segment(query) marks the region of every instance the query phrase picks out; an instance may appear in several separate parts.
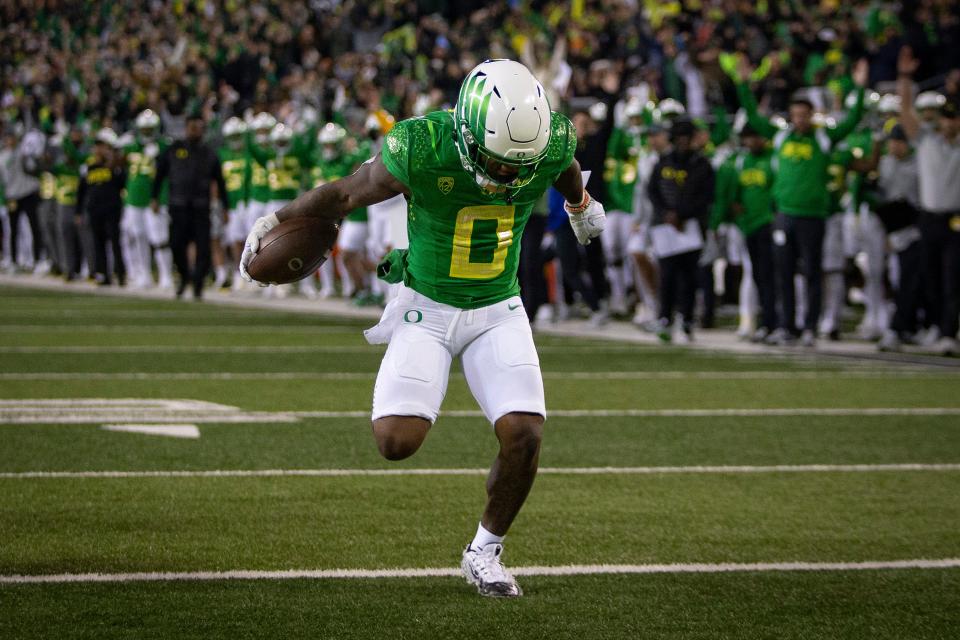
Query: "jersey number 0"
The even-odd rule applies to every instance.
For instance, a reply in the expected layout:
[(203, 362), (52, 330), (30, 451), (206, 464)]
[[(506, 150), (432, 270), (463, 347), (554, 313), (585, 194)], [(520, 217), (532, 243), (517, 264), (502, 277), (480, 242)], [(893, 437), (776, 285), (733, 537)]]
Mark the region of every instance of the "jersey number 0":
[(454, 234), (449, 276), (454, 278), (475, 279), (491, 279), (503, 272), (508, 251), (513, 242), (513, 227), (516, 207), (503, 205), (467, 206), (458, 212)]

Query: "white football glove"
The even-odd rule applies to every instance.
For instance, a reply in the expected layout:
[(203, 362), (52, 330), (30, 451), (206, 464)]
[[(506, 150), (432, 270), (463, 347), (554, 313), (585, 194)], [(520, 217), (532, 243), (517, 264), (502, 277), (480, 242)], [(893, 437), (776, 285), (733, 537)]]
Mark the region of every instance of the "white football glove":
[[(259, 249), (261, 239), (272, 229), (280, 223), (275, 213), (257, 219), (247, 237), (240, 261), (239, 270), (241, 277), (246, 281), (250, 283), (255, 282), (248, 272), (247, 267), (252, 259)], [(268, 284), (257, 281), (257, 284), (262, 287), (268, 286)]]
[(583, 245), (588, 245), (591, 239), (599, 236), (604, 229), (606, 217), (604, 209), (601, 203), (594, 199), (584, 190), (584, 202), (577, 206), (571, 205), (567, 201), (563, 204), (568, 215), (572, 229), (579, 243)]

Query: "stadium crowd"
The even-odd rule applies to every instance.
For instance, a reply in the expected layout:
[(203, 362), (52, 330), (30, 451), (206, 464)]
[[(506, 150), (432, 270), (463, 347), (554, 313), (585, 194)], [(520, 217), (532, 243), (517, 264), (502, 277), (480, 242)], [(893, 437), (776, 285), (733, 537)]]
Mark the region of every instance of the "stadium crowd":
[[(910, 342), (955, 355), (960, 291), (960, 7), (950, 0), (908, 2), (759, 0), (607, 1), (275, 1), (190, 0), (0, 2), (0, 210), (3, 270), (141, 288), (158, 286), (182, 295), (189, 277), (184, 244), (193, 241), (196, 265), (205, 273), (204, 255), (212, 256), (211, 285), (249, 296), (234, 267), (251, 222), (318, 184), (344, 176), (373, 154), (394, 121), (453, 106), (465, 74), (486, 57), (518, 58), (539, 78), (554, 109), (571, 115), (580, 137), (577, 158), (592, 173), (587, 188), (608, 210), (603, 239), (581, 248), (571, 234), (559, 195), (546, 198), (524, 232), (519, 276), (530, 321), (547, 323), (583, 316), (600, 326), (612, 317), (629, 320), (666, 340), (690, 341), (696, 325), (712, 327), (723, 302), (737, 306), (735, 329), (743, 339), (782, 345), (840, 338), (851, 302), (864, 307), (856, 335), (890, 351)], [(362, 305), (382, 304), (390, 290), (374, 276), (378, 259), (405, 240), (403, 200), (352, 212), (342, 226), (335, 259), (296, 287), (268, 287), (262, 295), (345, 296)], [(154, 177), (181, 153), (191, 123), (219, 158), (223, 178), (192, 186), (208, 190), (190, 215), (203, 217), (193, 236), (177, 235), (168, 182)], [(171, 247), (183, 253), (176, 278)]]

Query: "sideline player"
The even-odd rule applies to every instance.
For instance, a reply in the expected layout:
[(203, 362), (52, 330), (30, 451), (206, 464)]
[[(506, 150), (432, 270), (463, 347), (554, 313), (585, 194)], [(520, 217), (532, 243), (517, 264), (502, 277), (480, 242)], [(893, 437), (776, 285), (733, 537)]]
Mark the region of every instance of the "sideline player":
[(311, 190), (276, 213), (257, 220), (248, 237), (241, 265), (242, 275), (265, 234), (279, 222), (306, 215), (337, 221), (351, 210), (403, 194), (408, 202), (409, 250), (392, 252), (381, 266), (389, 280), (404, 283), (377, 326), (367, 332), (368, 342), (390, 342), (375, 385), (372, 418), (374, 436), (382, 456), (393, 461), (407, 458), (419, 449), (440, 410), (453, 357), (460, 356), (470, 389), (493, 426), (501, 448), (487, 479), (488, 501), (475, 537), (462, 553), (464, 577), (486, 596), (515, 597), (523, 592), (501, 563), (502, 540), (525, 500), (536, 474), (545, 412), (542, 378), (531, 331), (519, 294), (517, 274), (521, 234), (536, 202), (552, 184), (562, 195), (577, 240), (585, 244), (603, 232), (604, 208), (584, 190), (579, 164), (574, 159), (576, 133), (568, 118), (551, 111), (542, 86), (522, 64), (508, 60), (487, 60), (472, 70), (462, 85), (454, 112), (440, 111), (398, 123), (387, 136), (382, 151), (352, 175)]

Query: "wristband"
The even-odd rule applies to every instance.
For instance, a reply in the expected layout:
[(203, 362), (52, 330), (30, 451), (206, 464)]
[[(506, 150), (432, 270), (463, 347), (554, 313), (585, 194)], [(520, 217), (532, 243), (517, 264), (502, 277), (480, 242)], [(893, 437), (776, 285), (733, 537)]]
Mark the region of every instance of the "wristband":
[(564, 203), (564, 207), (567, 212), (574, 215), (583, 213), (588, 208), (591, 199), (586, 189), (584, 189), (583, 198), (579, 204), (575, 205), (565, 201)]

